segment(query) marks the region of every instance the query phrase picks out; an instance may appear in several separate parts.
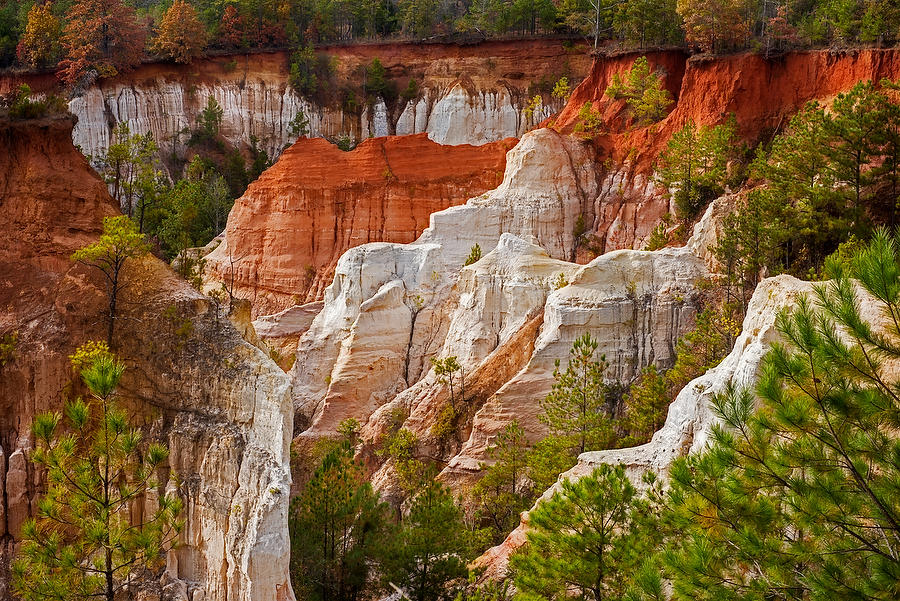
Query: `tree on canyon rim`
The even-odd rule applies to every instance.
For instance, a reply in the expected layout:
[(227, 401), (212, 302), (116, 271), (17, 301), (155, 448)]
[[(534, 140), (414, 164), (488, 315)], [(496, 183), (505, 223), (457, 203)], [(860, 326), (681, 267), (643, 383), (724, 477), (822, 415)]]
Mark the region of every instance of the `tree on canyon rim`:
[(154, 50), (178, 63), (189, 63), (195, 58), (201, 55), (206, 44), (206, 29), (199, 19), (196, 11), (192, 5), (182, 0), (176, 0), (167, 11), (163, 18), (157, 35), (153, 43)]
[(117, 317), (119, 295), (125, 286), (123, 270), (130, 261), (148, 254), (149, 248), (142, 234), (138, 232), (133, 221), (126, 216), (104, 217), (103, 224), (103, 232), (98, 241), (73, 253), (72, 260), (97, 269), (102, 273), (105, 279), (108, 301), (107, 344), (112, 345), (115, 323)]
[(68, 14), (68, 20), (62, 39), (64, 57), (60, 64), (59, 76), (67, 85), (76, 85), (87, 75), (92, 74), (101, 77), (111, 77), (140, 63), (145, 45), (146, 31), (137, 21), (135, 9), (120, 0), (75, 0)]
[(26, 27), (17, 47), (17, 57), (22, 63), (32, 67), (44, 66), (54, 61), (59, 50), (60, 22), (51, 11), (51, 3), (47, 2), (43, 5), (35, 4), (28, 12)]
[[(157, 443), (144, 444), (139, 430), (129, 424), (126, 412), (118, 405), (116, 392), (125, 367), (101, 343), (84, 346), (71, 358), (90, 394), (87, 401), (79, 398), (66, 404), (63, 412), (50, 412), (37, 415), (31, 427), (37, 445), (31, 458), (46, 475), (47, 491), (36, 503), (37, 517), (26, 521), (22, 529), (21, 550), (11, 569), (13, 586), (17, 594), (24, 600), (114, 599), (132, 579), (162, 563), (167, 549), (183, 527), (178, 520), (182, 502), (160, 490), (155, 475), (168, 457), (168, 449)], [(148, 503), (150, 493), (154, 493), (155, 504)]]

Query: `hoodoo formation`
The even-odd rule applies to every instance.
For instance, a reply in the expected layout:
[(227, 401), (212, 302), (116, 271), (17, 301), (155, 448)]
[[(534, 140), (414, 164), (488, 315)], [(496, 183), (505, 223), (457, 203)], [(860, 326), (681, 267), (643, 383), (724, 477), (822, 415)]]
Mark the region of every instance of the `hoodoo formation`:
[(900, 17), (878, 3), (757, 4), (528, 2), (98, 0), (0, 1), (0, 601), (103, 598), (107, 601), (417, 601), (782, 599), (894, 599), (900, 589), (897, 400), (900, 359), (900, 238), (895, 231), (900, 185)]

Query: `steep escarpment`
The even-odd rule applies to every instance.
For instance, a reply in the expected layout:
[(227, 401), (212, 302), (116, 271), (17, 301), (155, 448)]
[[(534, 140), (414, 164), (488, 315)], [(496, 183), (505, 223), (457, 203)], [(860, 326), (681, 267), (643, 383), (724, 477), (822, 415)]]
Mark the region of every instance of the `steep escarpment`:
[[(591, 473), (597, 466), (604, 463), (624, 465), (629, 476), (635, 483), (639, 483), (643, 474), (649, 471), (664, 475), (674, 459), (704, 449), (710, 440), (713, 424), (717, 423), (712, 404), (713, 397), (723, 392), (730, 381), (739, 386), (751, 385), (756, 379), (762, 359), (772, 342), (779, 338), (774, 323), (779, 311), (793, 306), (800, 295), (812, 293), (812, 284), (785, 275), (765, 280), (759, 285), (749, 304), (742, 331), (729, 355), (716, 367), (686, 385), (670, 406), (665, 424), (647, 444), (632, 448), (584, 453), (580, 457), (577, 465), (560, 476), (560, 480), (577, 479)], [(485, 552), (475, 563), (484, 569), (483, 577), (487, 579), (501, 579), (505, 577), (509, 559), (512, 553), (525, 543), (528, 520), (526, 512), (520, 526), (510, 534), (503, 543)], [(549, 499), (557, 489), (558, 485), (546, 491), (538, 502)]]
[[(804, 53), (769, 61), (757, 56), (741, 55), (710, 62), (690, 60), (678, 53), (650, 53), (651, 64), (661, 66), (675, 101), (671, 114), (653, 127), (639, 128), (628, 123), (622, 103), (603, 97), (609, 79), (631, 67), (636, 55), (597, 60), (592, 76), (575, 91), (568, 106), (551, 127), (528, 132), (508, 154), (503, 183), (493, 191), (432, 215), (429, 228), (412, 244), (364, 244), (341, 256), (319, 313), (304, 325), (293, 373), (297, 432), (303, 439), (334, 435), (341, 421), (351, 417), (362, 423), (363, 456), (372, 459), (373, 481), (387, 495), (397, 491), (393, 465), (367, 452), (400, 424), (417, 436), (422, 456), (440, 460), (443, 480), (458, 487), (475, 477), (503, 426), (517, 418), (531, 441), (546, 434), (537, 418), (540, 400), (550, 389), (555, 360), (565, 360), (574, 338), (587, 331), (597, 338), (609, 362), (608, 379), (628, 385), (646, 365), (671, 366), (675, 343), (690, 327), (702, 299), (703, 280), (714, 266), (709, 246), (715, 243), (717, 224), (736, 198), (730, 193), (714, 204), (684, 247), (649, 252), (632, 250), (672, 207), (652, 179), (652, 164), (670, 136), (688, 121), (715, 124), (734, 112), (741, 135), (750, 141), (767, 135), (809, 99), (827, 99), (861, 80), (900, 76), (900, 63), (895, 52), (872, 50), (850, 54)], [(740, 353), (682, 392), (672, 407), (672, 420), (649, 447), (603, 455), (604, 460), (664, 470), (673, 457), (705, 444), (711, 417), (704, 389), (715, 390), (735, 374), (751, 377), (764, 347), (773, 337), (772, 316), (800, 290), (776, 279), (751, 306)], [(437, 436), (434, 426), (453, 399), (444, 380), (429, 366), (429, 357), (457, 357), (468, 386), (461, 394), (465, 409), (450, 435)], [(595, 138), (572, 135), (584, 102), (594, 102), (604, 121), (606, 130)], [(588, 261), (579, 224), (584, 223), (601, 255)], [(485, 255), (472, 265), (463, 264), (476, 243)]]
[[(377, 57), (402, 92), (411, 79), (418, 85), (415, 96), (386, 105), (382, 100), (369, 107), (358, 90), (350, 103), (335, 99), (312, 99), (299, 96), (289, 83), (289, 53), (277, 52), (200, 59), (189, 65), (146, 64), (126, 75), (99, 81), (70, 102), (70, 109), (80, 120), (74, 131), (74, 141), (87, 155), (100, 156), (109, 145), (113, 126), (125, 122), (134, 134), (150, 132), (166, 151), (182, 149), (187, 137), (179, 133), (194, 126), (209, 97), (214, 97), (224, 111), (221, 132), (227, 141), (237, 147), (249, 145), (252, 135), (272, 157), (297, 138), (290, 130), (290, 123), (300, 110), (308, 117), (310, 136), (338, 137), (344, 134), (357, 141), (372, 136), (424, 133), (441, 144), (479, 144), (520, 135), (559, 107), (550, 103), (549, 86), (564, 75), (574, 84), (587, 74), (591, 64), (584, 45), (557, 40), (541, 39), (464, 45), (448, 44), (374, 44), (317, 48), (317, 52), (330, 57), (334, 65), (334, 82), (321, 82), (320, 88), (362, 87), (366, 66)], [(41, 92), (53, 86), (51, 77), (0, 79), (0, 94), (24, 80)], [(528, 100), (543, 85), (546, 102), (531, 119), (522, 114)]]
[[(606, 254), (583, 266), (573, 263), (579, 242), (573, 232), (581, 214), (589, 214), (599, 186), (592, 147), (544, 128), (527, 134), (509, 154), (503, 183), (493, 191), (432, 215), (429, 228), (412, 244), (369, 243), (350, 250), (339, 259), (333, 284), (326, 290), (323, 308), (299, 341), (293, 376), (297, 423), (304, 438), (333, 435), (342, 420), (353, 417), (363, 424), (362, 439), (370, 444), (380, 439), (403, 415), (403, 426), (419, 436), (423, 455), (442, 458), (448, 465), (441, 477), (457, 486), (476, 473), (496, 435), (511, 419), (518, 419), (532, 441), (546, 433), (537, 419), (539, 401), (551, 387), (554, 362), (567, 356), (573, 340), (587, 330), (596, 335), (610, 363), (609, 377), (626, 383), (648, 364), (671, 365), (675, 341), (689, 328), (701, 298), (694, 284), (707, 273), (703, 260), (687, 248), (650, 252), (625, 250)], [(431, 428), (450, 399), (447, 387), (430, 368), (429, 357), (457, 356), (467, 385), (462, 395), (468, 412), (450, 439), (436, 440)], [(384, 492), (393, 490), (392, 467), (385, 463), (373, 477)], [(478, 262), (464, 267), (467, 255), (476, 243), (486, 253)]]
[[(674, 212), (664, 193), (652, 179), (656, 161), (673, 134), (690, 122), (700, 125), (718, 124), (734, 114), (740, 137), (752, 143), (767, 139), (807, 101), (818, 99), (826, 101), (860, 81), (900, 78), (900, 51), (893, 49), (864, 49), (844, 52), (813, 51), (792, 53), (768, 59), (758, 54), (747, 53), (716, 58), (690, 57), (678, 50), (599, 56), (593, 64), (590, 75), (574, 90), (565, 108), (553, 119), (544, 123), (562, 132), (590, 138), (597, 149), (601, 178), (589, 229), (595, 232), (597, 245), (603, 251), (621, 248), (639, 247), (666, 213)], [(608, 98), (606, 90), (615, 75), (623, 75), (639, 56), (646, 56), (651, 68), (662, 76), (662, 84), (671, 93), (674, 103), (664, 120), (649, 126), (639, 127), (630, 118), (624, 101)], [(603, 122), (598, 133), (587, 134), (576, 131), (583, 119), (579, 114), (586, 104)]]
[(646, 53), (650, 66), (664, 76), (663, 84), (671, 93), (675, 102), (666, 118), (651, 127), (629, 128), (622, 101), (614, 101), (604, 95), (614, 75), (628, 69), (640, 53), (598, 58), (594, 63), (590, 74), (573, 92), (567, 105), (555, 121), (555, 127), (570, 132), (579, 121), (578, 111), (588, 102), (602, 115), (606, 130), (595, 139), (603, 154), (614, 164), (630, 164), (635, 171), (648, 172), (671, 135), (690, 121), (703, 125), (720, 123), (732, 113), (735, 117), (740, 135), (749, 141), (757, 141), (782, 126), (806, 101), (818, 99), (826, 100), (862, 81), (900, 78), (900, 49), (859, 49), (838, 52), (824, 51), (794, 52), (771, 58), (753, 53), (711, 58), (699, 57), (690, 58), (678, 51)]
[[(179, 546), (168, 558), (168, 597), (184, 599), (293, 599), (288, 577), (287, 494), (289, 487), (290, 384), (281, 370), (256, 348), (246, 343), (212, 302), (181, 281), (163, 263), (149, 257), (128, 265), (114, 349), (127, 363), (121, 393), (130, 413), (150, 438), (164, 441), (172, 452), (160, 475), (163, 486), (183, 497), (185, 526)], [(105, 187), (71, 143), (72, 120), (61, 118), (0, 124), (0, 183), (0, 333), (18, 332), (12, 360), (0, 368), (0, 482), (4, 487), (0, 509), (1, 563), (7, 566), (24, 520), (34, 512), (42, 481), (29, 459), (33, 443), (29, 426), (36, 413), (58, 409), (77, 388), (68, 357), (81, 342), (105, 338), (105, 292), (98, 272), (70, 262), (71, 252), (97, 239), (103, 217), (118, 213)], [(0, 577), (3, 598), (9, 595), (6, 573)]]
[(299, 302), (316, 301), (330, 281), (338, 258), (348, 249), (364, 243), (379, 241), (406, 243), (414, 240), (426, 227), (431, 214), (496, 187), (501, 181), (508, 151), (517, 141), (510, 139), (478, 146), (441, 146), (422, 135), (369, 139), (350, 152), (343, 152), (323, 139), (301, 139), (284, 153), (276, 165), (265, 172), (236, 203), (229, 216), (222, 243), (206, 258), (209, 276), (233, 289), (238, 296), (252, 300), (255, 314), (274, 313)]

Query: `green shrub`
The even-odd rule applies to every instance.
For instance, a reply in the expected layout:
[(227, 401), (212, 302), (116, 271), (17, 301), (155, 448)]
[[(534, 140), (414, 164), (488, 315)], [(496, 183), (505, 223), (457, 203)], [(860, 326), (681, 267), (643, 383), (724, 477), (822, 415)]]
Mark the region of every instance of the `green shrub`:
[(639, 57), (634, 63), (632, 67), (625, 75), (624, 79), (618, 74), (614, 75), (605, 93), (609, 97), (616, 100), (624, 99), (631, 113), (639, 125), (648, 125), (660, 120), (665, 116), (666, 110), (673, 102), (671, 95), (662, 85), (662, 76), (657, 72), (651, 72), (646, 57)]
[(12, 331), (4, 334), (0, 339), (0, 369), (15, 359), (15, 353), (18, 343), (18, 331)]
[(603, 121), (601, 115), (593, 109), (592, 103), (586, 101), (578, 112), (578, 120), (574, 128), (574, 133), (585, 139), (589, 139), (601, 133), (603, 126)]
[(471, 247), (470, 252), (463, 266), (468, 266), (474, 264), (482, 258), (482, 250), (479, 244), (477, 243)]

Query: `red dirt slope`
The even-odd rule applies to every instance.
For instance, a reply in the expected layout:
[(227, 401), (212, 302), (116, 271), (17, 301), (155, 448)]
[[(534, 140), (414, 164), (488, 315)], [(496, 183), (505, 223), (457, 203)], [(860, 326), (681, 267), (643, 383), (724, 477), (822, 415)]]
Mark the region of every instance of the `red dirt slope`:
[(207, 266), (220, 280), (230, 279), (231, 256), (235, 261), (235, 293), (253, 300), (255, 314), (272, 313), (299, 302), (315, 300), (329, 283), (338, 258), (349, 248), (374, 241), (407, 243), (416, 239), (429, 222), (430, 214), (462, 202), (497, 186), (502, 180), (507, 152), (516, 142), (514, 138), (478, 146), (443, 146), (430, 141), (426, 134), (410, 136), (368, 139), (351, 152), (344, 152), (323, 139), (302, 139), (284, 153), (276, 164), (260, 177), (236, 203), (229, 216), (224, 243), (207, 257)]

